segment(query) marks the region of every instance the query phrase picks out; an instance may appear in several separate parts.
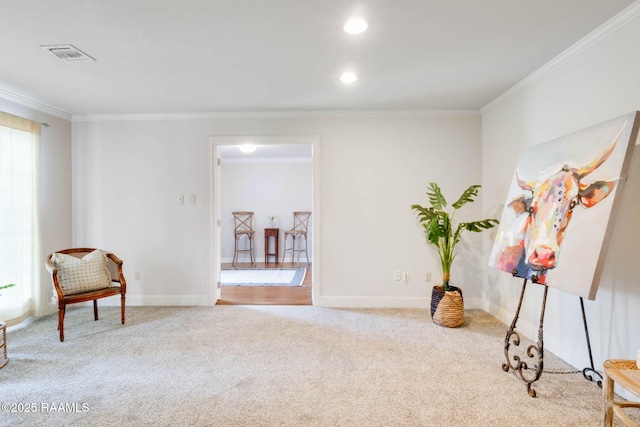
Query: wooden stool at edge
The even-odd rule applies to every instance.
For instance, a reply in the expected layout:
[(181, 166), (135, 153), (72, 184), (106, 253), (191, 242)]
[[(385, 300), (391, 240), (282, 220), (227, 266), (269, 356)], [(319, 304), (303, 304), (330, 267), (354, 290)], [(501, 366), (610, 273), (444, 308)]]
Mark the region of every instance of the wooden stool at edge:
[(614, 413), (626, 426), (638, 426), (621, 410), (624, 408), (640, 408), (640, 403), (636, 402), (620, 401), (615, 401), (614, 388), (614, 383), (637, 396), (640, 397), (640, 370), (637, 368), (635, 360), (617, 360), (612, 359), (604, 361), (604, 379), (603, 386), (604, 408), (604, 426), (612, 426)]

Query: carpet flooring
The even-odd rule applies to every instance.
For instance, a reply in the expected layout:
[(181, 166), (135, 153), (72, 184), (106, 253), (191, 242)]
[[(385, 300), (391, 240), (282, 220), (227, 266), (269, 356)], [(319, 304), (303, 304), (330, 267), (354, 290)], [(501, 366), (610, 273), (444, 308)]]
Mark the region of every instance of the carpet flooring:
[[(4, 404), (22, 404), (22, 412), (0, 411), (0, 426), (412, 426), (602, 426), (602, 390), (577, 374), (544, 374), (534, 386), (539, 397), (528, 397), (525, 384), (512, 373), (502, 372), (505, 325), (483, 311), (467, 310), (464, 326), (453, 330), (433, 325), (427, 309), (336, 309), (307, 306), (218, 306), (214, 307), (127, 307), (127, 325), (120, 325), (118, 307), (101, 307), (101, 320), (94, 322), (91, 307), (69, 307), (65, 327), (65, 342), (59, 342), (54, 314), (8, 332), (9, 365), (0, 370), (0, 401)], [(548, 371), (573, 371), (572, 367), (546, 351), (544, 368)], [(30, 413), (23, 409), (32, 404)]]

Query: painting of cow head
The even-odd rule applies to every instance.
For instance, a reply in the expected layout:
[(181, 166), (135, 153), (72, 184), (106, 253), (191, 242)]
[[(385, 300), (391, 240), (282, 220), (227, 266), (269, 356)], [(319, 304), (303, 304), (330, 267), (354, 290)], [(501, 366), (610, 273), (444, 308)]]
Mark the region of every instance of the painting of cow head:
[[(629, 142), (632, 134), (637, 134), (636, 114), (629, 115), (525, 151), (520, 157), (490, 258), (490, 265), (518, 277), (529, 279), (533, 282), (556, 287), (593, 299), (597, 285), (596, 271), (610, 218), (615, 194), (619, 189), (624, 165), (628, 165), (629, 154), (633, 146)], [(561, 263), (561, 252), (569, 261)], [(567, 246), (572, 246), (569, 251), (561, 250)], [(553, 282), (547, 279), (553, 273)], [(596, 213), (587, 216), (587, 211)]]

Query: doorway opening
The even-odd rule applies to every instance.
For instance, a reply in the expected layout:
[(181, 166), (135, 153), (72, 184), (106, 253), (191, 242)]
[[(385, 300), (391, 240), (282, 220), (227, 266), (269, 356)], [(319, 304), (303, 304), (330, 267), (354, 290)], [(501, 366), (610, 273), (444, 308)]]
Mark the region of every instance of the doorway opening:
[[(284, 136), (209, 136), (210, 192), (210, 218), (209, 248), (211, 264), (209, 270), (211, 304), (264, 304), (311, 305), (320, 288), (320, 205), (320, 136), (288, 135)], [(301, 269), (304, 277), (299, 285), (283, 285), (272, 283), (265, 285), (247, 284), (227, 286), (221, 282), (222, 270), (227, 277), (230, 270), (253, 270), (252, 274), (269, 273), (280, 270), (285, 274), (293, 273), (294, 269)], [(295, 211), (312, 211), (307, 234), (309, 263), (304, 253), (293, 261), (289, 252), (283, 261), (284, 231), (293, 228), (293, 215)], [(232, 211), (249, 211), (254, 213), (254, 263), (247, 251), (238, 255), (237, 262), (233, 263), (235, 238)], [(252, 144), (256, 149), (249, 153), (239, 150), (248, 144)], [(274, 256), (275, 244), (273, 232), (278, 234), (278, 253)], [(243, 238), (240, 243), (244, 250), (247, 240)], [(296, 276), (300, 276), (300, 270), (296, 270)], [(290, 237), (287, 244), (291, 245)]]

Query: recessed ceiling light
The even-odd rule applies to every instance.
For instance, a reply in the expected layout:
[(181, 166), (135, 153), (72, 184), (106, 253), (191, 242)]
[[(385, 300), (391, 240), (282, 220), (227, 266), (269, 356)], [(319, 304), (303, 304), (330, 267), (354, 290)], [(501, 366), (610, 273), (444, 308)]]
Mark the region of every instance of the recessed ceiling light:
[(351, 83), (356, 81), (357, 80), (357, 76), (354, 74), (350, 72), (345, 72), (345, 73), (341, 75), (340, 80), (344, 83)]
[(239, 146), (240, 151), (244, 153), (250, 153), (254, 152), (257, 148), (258, 147), (254, 144), (244, 144)]
[(348, 21), (343, 27), (345, 32), (352, 34), (359, 34), (365, 31), (368, 26), (367, 22), (359, 18), (355, 18)]

